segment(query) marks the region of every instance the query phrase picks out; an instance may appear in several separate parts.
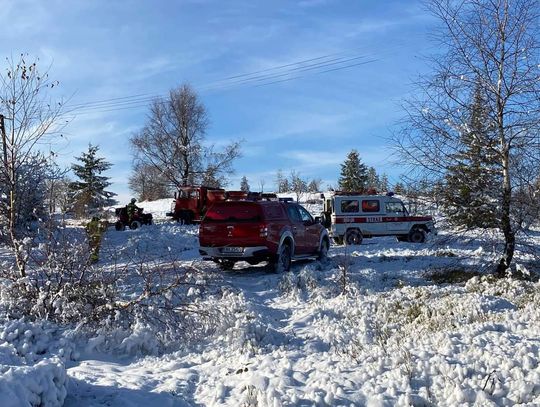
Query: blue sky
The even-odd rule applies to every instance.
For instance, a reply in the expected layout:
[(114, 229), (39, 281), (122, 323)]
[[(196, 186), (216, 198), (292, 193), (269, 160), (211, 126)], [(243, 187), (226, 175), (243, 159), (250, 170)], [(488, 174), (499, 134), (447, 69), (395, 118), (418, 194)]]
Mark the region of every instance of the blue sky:
[[(392, 160), (388, 137), (402, 114), (400, 103), (413, 88), (412, 82), (427, 69), (422, 57), (434, 51), (427, 35), (435, 22), (423, 9), (421, 2), (412, 0), (366, 1), (311, 0), (295, 1), (218, 0), (138, 1), (3, 1), (0, 10), (0, 56), (8, 56), (24, 52), (40, 58), (42, 67), (51, 64), (50, 76), (61, 83), (53, 97), (69, 97), (71, 105), (143, 94), (139, 102), (126, 105), (93, 105), (92, 109), (74, 111), (64, 132), (67, 141), (60, 140), (53, 146), (66, 166), (91, 143), (99, 145), (102, 153), (114, 166), (108, 173), (113, 182), (111, 189), (124, 201), (130, 196), (126, 181), (132, 167), (128, 138), (143, 126), (148, 109), (144, 97), (166, 94), (169, 89), (185, 82), (190, 83), (200, 95), (209, 112), (208, 142), (218, 146), (233, 140), (243, 139), (243, 157), (235, 163), (236, 173), (231, 176), (230, 188), (238, 188), (241, 175), (246, 175), (254, 190), (263, 179), (267, 191), (273, 189), (276, 171), (280, 168), (286, 174), (295, 169), (305, 178), (319, 177), (327, 184), (337, 184), (341, 162), (353, 147), (358, 150), (364, 162), (389, 175), (391, 182), (396, 182), (402, 169)], [(243, 77), (229, 81), (225, 78), (264, 70), (256, 86)], [(305, 70), (314, 63), (328, 63), (326, 67)], [(320, 59), (279, 69), (274, 68), (316, 58)], [(343, 70), (335, 68), (366, 62)]]

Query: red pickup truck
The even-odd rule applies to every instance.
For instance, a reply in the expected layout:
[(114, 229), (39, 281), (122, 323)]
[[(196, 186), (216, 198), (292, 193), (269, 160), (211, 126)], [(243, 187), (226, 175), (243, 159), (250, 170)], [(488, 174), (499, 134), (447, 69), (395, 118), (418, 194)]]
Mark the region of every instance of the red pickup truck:
[(232, 269), (237, 261), (246, 261), (251, 264), (255, 264), (265, 261), (269, 261), (276, 272), (289, 271), (292, 259), (316, 257), (320, 259), (326, 258), (329, 249), (330, 241), (327, 231), (320, 223), (316, 221), (306, 209), (295, 203), (272, 201), (226, 201), (215, 203), (207, 212), (200, 225), (199, 232), (200, 254), (207, 260), (212, 260), (220, 264), (223, 269)]

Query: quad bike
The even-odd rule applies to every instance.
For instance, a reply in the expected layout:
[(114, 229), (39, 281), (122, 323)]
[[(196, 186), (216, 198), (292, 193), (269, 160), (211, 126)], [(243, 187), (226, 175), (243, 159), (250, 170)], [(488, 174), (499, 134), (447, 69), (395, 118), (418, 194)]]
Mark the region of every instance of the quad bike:
[(143, 214), (143, 208), (138, 208), (130, 219), (126, 207), (121, 208), (116, 208), (115, 212), (118, 219), (115, 224), (115, 229), (118, 231), (122, 231), (126, 229), (126, 226), (133, 230), (138, 228), (142, 225), (152, 225), (152, 214)]

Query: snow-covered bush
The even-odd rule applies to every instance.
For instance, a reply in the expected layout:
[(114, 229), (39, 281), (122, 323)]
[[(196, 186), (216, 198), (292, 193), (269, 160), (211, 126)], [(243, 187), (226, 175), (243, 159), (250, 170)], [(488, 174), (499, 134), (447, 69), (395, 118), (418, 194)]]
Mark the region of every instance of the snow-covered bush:
[(26, 317), (32, 319), (44, 319), (62, 324), (99, 321), (103, 314), (107, 314), (115, 294), (113, 282), (115, 277), (90, 264), (89, 249), (87, 243), (72, 235), (66, 235), (43, 246), (43, 250), (34, 250), (30, 255), (37, 263), (28, 273), (26, 277), (20, 278), (14, 270), (8, 268), (0, 271), (0, 313), (8, 318), (19, 318)]
[(18, 406), (22, 405), (35, 406), (62, 406), (66, 395), (66, 382), (67, 374), (63, 362), (77, 358), (78, 354), (74, 350), (73, 344), (65, 335), (65, 331), (46, 321), (32, 322), (23, 319), (19, 320), (4, 321), (3, 331), (0, 336), (0, 398), (3, 406)]
[(12, 366), (0, 376), (0, 398), (4, 407), (35, 406), (59, 407), (63, 405), (67, 393), (66, 388), (67, 373), (64, 367), (60, 361), (56, 359), (43, 360), (34, 365), (28, 366)]
[(93, 338), (88, 346), (105, 351), (114, 351), (130, 354), (155, 354), (161, 351), (175, 348), (194, 339), (203, 337), (215, 329), (216, 321), (222, 317), (218, 312), (210, 312), (198, 301), (205, 293), (207, 282), (197, 268), (184, 265), (177, 267), (169, 262), (165, 268), (160, 261), (150, 262), (142, 258), (130, 264), (107, 267), (90, 262), (90, 250), (82, 231), (54, 230), (49, 240), (29, 249), (30, 266), (26, 277), (20, 278), (16, 271), (8, 267), (0, 271), (0, 317), (10, 320), (25, 318), (29, 321), (46, 320), (69, 329), (77, 328), (77, 333)]

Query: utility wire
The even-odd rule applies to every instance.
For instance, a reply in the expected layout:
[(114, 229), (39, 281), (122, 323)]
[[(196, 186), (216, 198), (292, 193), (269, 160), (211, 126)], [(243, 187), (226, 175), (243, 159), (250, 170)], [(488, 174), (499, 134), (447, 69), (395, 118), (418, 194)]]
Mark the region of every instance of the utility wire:
[[(154, 97), (157, 97), (149, 93), (142, 93), (133, 95), (127, 96), (82, 103), (73, 104), (67, 105), (67, 107), (80, 109), (81, 108), (108, 105), (121, 104), (131, 100), (136, 100), (145, 101), (150, 100)], [(236, 75), (226, 78), (206, 83), (206, 86), (214, 86), (227, 81), (244, 77), (249, 77), (264, 72), (276, 71), (288, 67), (303, 64), (317, 60), (327, 59), (338, 54), (329, 54), (315, 58), (312, 58), (270, 68), (253, 72)]]
[[(307, 75), (297, 75), (298, 73), (319, 74), (351, 68), (375, 62), (380, 59), (374, 58), (356, 63), (349, 63), (359, 60), (369, 58), (370, 54), (345, 57), (331, 58), (342, 53), (321, 56), (252, 72), (231, 76), (227, 78), (209, 83), (198, 88), (204, 91), (212, 91), (223, 90), (246, 85), (256, 87), (265, 86), (303, 78)], [(153, 95), (149, 93), (141, 93), (133, 95), (68, 105), (67, 113), (79, 114), (102, 113), (120, 110), (133, 109), (146, 106), (151, 102), (163, 99), (163, 95)], [(328, 67), (334, 68), (320, 70)]]

